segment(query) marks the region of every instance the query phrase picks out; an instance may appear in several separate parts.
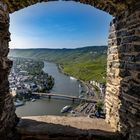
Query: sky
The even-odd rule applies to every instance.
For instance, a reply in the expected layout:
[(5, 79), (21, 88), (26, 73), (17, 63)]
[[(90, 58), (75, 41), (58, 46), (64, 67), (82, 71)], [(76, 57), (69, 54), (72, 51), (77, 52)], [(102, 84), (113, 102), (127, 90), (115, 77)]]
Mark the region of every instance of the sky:
[(109, 24), (112, 19), (112, 16), (106, 13), (91, 6), (74, 2), (70, 2), (59, 1), (57, 2), (45, 2), (33, 5), (18, 11), (10, 15), (10, 27), (11, 37), (10, 48), (77, 48), (81, 47), (99, 45), (97, 46), (103, 45), (107, 45), (107, 41), (109, 28)]

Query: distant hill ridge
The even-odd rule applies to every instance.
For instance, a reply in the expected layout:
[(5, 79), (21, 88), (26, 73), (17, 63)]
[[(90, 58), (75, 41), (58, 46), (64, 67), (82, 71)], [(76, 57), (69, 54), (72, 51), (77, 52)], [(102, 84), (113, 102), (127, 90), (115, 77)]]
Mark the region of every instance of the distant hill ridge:
[(79, 79), (87, 81), (88, 80), (93, 80), (91, 79), (97, 80), (103, 82), (105, 82), (106, 72), (106, 64), (107, 50), (107, 46), (87, 46), (89, 47), (85, 47), (73, 49), (65, 49), (67, 48), (59, 49), (50, 49), (46, 48), (28, 49), (11, 49), (9, 55), (9, 57), (21, 57), (28, 58), (39, 59), (49, 61), (51, 61), (60, 65), (62, 69), (62, 71), (75, 77)]
[(60, 56), (62, 57), (66, 55), (66, 56), (71, 55), (78, 55), (76, 56), (86, 53), (93, 53), (102, 54), (106, 52), (107, 48), (107, 46), (89, 46), (87, 47), (78, 48), (72, 49), (68, 48), (67, 50), (67, 48), (59, 49), (43, 48), (23, 49), (10, 49), (10, 51), (9, 56), (12, 57), (33, 57), (33, 58), (35, 57), (43, 59), (53, 60), (54, 54), (56, 58), (57, 57), (61, 57)]

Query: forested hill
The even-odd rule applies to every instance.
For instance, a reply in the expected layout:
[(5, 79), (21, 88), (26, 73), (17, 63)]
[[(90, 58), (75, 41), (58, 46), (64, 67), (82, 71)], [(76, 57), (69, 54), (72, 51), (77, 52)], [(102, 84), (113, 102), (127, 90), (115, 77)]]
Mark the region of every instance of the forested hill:
[(79, 48), (73, 49), (11, 49), (9, 55), (9, 57), (23, 57), (30, 58), (41, 59), (49, 61), (52, 61), (61, 65), (63, 69), (63, 71), (76, 77), (83, 80), (91, 80), (93, 79), (101, 81), (106, 81), (102, 79), (105, 77), (106, 67), (106, 58), (107, 46), (90, 46), (88, 47)]
[(64, 58), (64, 62), (66, 60), (71, 60), (80, 58), (84, 58), (86, 57), (91, 59), (97, 57), (95, 56), (106, 54), (107, 47), (105, 46), (89, 46), (91, 47), (87, 47), (72, 49), (11, 49), (9, 55), (9, 56), (20, 57), (27, 57), (36, 58), (45, 59), (51, 61), (60, 61), (58, 62), (62, 61), (62, 63)]

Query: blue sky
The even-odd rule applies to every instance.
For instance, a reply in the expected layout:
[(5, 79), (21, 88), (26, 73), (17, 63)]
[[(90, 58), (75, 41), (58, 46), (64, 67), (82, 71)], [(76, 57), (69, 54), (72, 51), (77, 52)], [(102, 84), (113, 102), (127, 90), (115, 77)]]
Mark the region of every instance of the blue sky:
[(11, 37), (10, 48), (75, 48), (87, 46), (98, 45), (107, 45), (107, 41), (109, 26), (109, 24), (112, 18), (110, 15), (91, 6), (74, 2), (65, 2), (60, 1), (56, 2), (52, 2), (42, 3), (36, 4), (24, 9), (14, 13), (10, 15), (10, 27)]

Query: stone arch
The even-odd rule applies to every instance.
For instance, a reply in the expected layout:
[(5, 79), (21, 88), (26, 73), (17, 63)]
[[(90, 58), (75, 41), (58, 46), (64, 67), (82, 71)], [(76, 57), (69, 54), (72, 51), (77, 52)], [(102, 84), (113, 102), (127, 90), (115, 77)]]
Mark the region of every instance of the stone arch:
[[(87, 4), (95, 7), (106, 12), (110, 13), (110, 14), (115, 16), (126, 9), (132, 7), (136, 1), (139, 1), (137, 0), (128, 0), (130, 1), (125, 0), (121, 1), (121, 2), (117, 0), (112, 0), (114, 1), (110, 0), (74, 0), (72, 1), (79, 2), (85, 4)], [(54, 0), (23, 0), (25, 1), (21, 0), (17, 1), (18, 0), (1, 0), (7, 4), (9, 13), (12, 13), (19, 10), (29, 6), (40, 2), (45, 2), (52, 1)], [(69, 0), (64, 0), (67, 1), (71, 1)]]
[[(108, 46), (107, 73), (107, 87), (105, 100), (106, 110), (106, 121), (113, 127), (118, 131), (131, 140), (136, 140), (140, 139), (140, 93), (140, 31), (140, 2), (137, 0), (126, 0), (122, 1), (114, 0), (82, 0), (78, 1), (76, 0), (75, 1), (90, 5), (109, 13), (115, 17), (111, 23), (110, 28), (108, 42)], [(3, 139), (7, 139), (12, 137), (13, 133), (12, 128), (15, 128), (16, 122), (16, 118), (14, 106), (12, 102), (12, 99), (9, 93), (9, 89), (8, 76), (12, 63), (7, 57), (10, 38), (9, 27), (9, 14), (31, 5), (35, 4), (39, 2), (46, 2), (47, 0), (10, 0), (1, 0), (0, 5), (0, 135)]]

